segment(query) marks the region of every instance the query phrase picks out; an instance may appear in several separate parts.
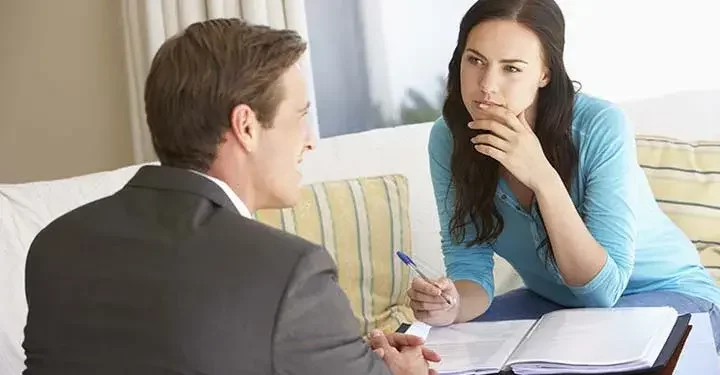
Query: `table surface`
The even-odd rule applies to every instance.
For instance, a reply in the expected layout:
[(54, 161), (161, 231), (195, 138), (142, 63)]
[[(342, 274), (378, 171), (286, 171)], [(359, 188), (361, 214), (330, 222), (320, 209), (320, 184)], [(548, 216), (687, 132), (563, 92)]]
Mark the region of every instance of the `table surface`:
[(683, 349), (678, 360), (674, 373), (676, 375), (720, 374), (720, 358), (716, 352), (714, 342), (710, 321), (707, 313), (699, 313), (691, 315), (690, 323), (693, 327), (689, 334)]

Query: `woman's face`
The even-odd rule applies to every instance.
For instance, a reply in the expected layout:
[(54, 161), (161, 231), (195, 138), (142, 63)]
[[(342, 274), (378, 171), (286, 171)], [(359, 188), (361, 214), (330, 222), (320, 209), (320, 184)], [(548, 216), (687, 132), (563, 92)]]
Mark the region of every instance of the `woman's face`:
[(504, 20), (492, 20), (480, 23), (470, 31), (460, 65), (461, 92), (464, 104), (472, 118), (476, 118), (479, 103), (484, 103), (506, 107), (517, 115), (534, 105), (539, 88), (549, 83), (549, 72), (544, 63), (542, 45), (538, 37), (530, 30), (516, 22)]

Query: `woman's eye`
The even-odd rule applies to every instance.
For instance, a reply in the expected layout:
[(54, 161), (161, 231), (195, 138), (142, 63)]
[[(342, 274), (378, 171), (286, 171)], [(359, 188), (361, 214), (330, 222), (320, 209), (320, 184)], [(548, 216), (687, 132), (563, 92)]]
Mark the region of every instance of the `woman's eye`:
[(505, 70), (511, 73), (517, 73), (521, 72), (521, 70), (513, 66), (507, 66), (506, 65)]
[(472, 56), (468, 56), (467, 59), (467, 61), (474, 65), (481, 64), (482, 62), (479, 58)]

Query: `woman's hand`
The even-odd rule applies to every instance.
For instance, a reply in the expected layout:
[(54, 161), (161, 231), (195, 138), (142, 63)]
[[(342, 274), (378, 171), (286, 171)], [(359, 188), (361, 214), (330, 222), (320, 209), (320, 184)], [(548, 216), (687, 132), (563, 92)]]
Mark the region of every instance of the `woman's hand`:
[[(412, 280), (411, 286), (407, 293), (410, 300), (410, 305), (417, 319), (427, 324), (435, 326), (443, 326), (453, 324), (458, 316), (460, 309), (459, 305), (460, 301), (458, 290), (453, 282), (446, 278), (441, 278), (435, 282), (435, 286), (421, 278), (417, 277)], [(453, 303), (449, 304), (443, 297), (443, 294), (448, 297)]]
[(556, 173), (545, 156), (541, 144), (525, 118), (524, 111), (517, 117), (506, 108), (499, 106), (482, 104), (474, 121), (468, 125), (472, 129), (489, 131), (488, 133), (475, 136), (471, 140), (477, 151), (496, 160), (519, 181), (533, 191), (545, 181)]

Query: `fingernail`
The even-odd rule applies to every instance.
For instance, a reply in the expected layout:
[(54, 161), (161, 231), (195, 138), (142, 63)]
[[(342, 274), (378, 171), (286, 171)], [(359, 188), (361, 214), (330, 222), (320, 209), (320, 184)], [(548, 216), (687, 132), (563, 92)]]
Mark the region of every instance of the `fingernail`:
[(373, 338), (382, 336), (382, 332), (378, 330), (372, 330), (370, 334), (370, 337), (374, 337)]

